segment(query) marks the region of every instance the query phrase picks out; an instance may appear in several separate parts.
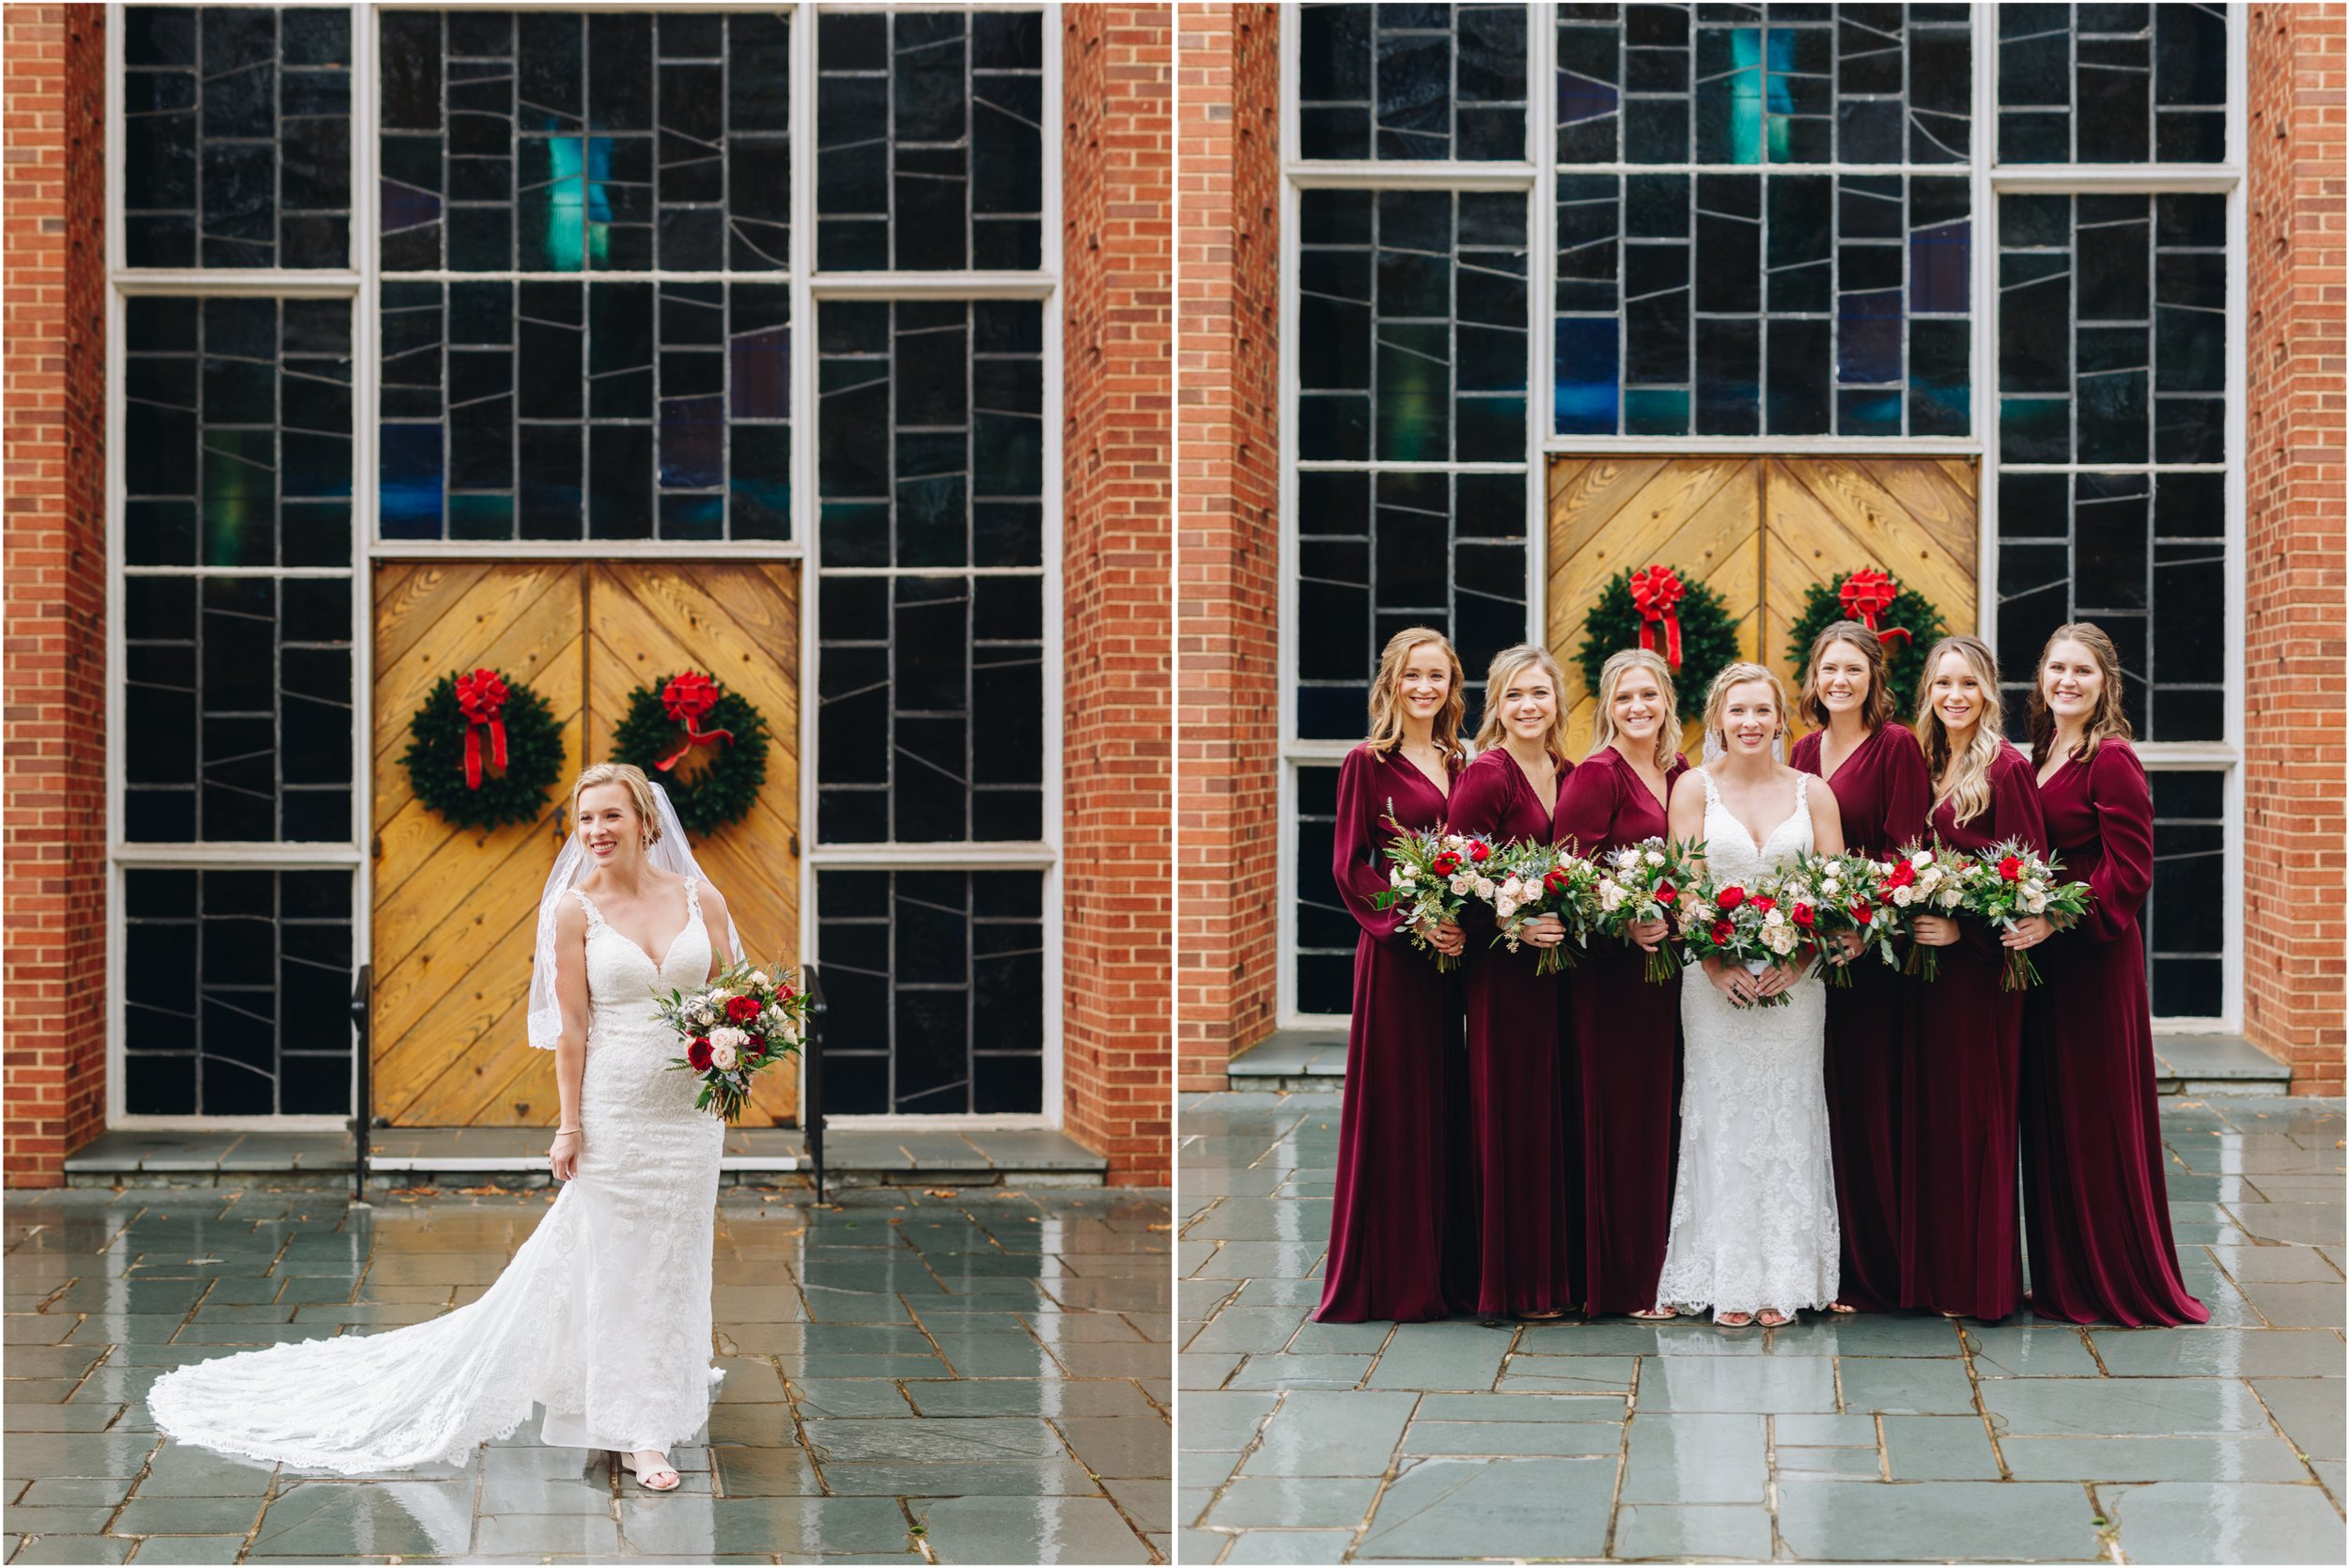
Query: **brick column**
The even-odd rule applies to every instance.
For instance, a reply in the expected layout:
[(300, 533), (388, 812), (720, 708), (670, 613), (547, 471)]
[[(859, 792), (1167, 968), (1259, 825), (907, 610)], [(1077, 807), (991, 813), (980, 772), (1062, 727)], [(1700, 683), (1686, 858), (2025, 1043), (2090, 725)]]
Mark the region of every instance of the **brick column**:
[(2295, 1094), (2343, 1093), (2343, 841), (2344, 501), (2345, 336), (2344, 169), (2349, 167), (2343, 107), (2349, 101), (2349, 12), (2312, 5), (2257, 5), (2249, 8), (2248, 219), (2247, 620), (2245, 713), (2245, 1032), (2252, 1041), (2290, 1063)]
[(1280, 211), (1278, 7), (1191, 4), (1179, 7), (1179, 516), (1177, 809), (1182, 877), (1177, 1073), (1181, 1090), (1221, 1089), (1229, 1057), (1261, 1040), (1276, 1023), (1278, 883), (1279, 229)]
[(1063, 862), (1065, 1126), (1071, 1137), (1109, 1157), (1111, 1184), (1160, 1186), (1171, 1182), (1170, 1025), (1173, 922), (1170, 742), (1173, 659), (1168, 598), (1171, 578), (1172, 206), (1171, 15), (1159, 6), (1088, 5), (1065, 8), (1065, 435)]
[(5, 504), (8, 814), (0, 848), (6, 879), (5, 1172), (8, 1186), (61, 1186), (63, 1156), (103, 1128), (106, 879), (104, 739), (84, 737), (104, 724), (105, 662), (103, 7), (9, 5), (0, 26), (6, 47), (5, 282), (0, 282), (0, 331), (5, 331)]

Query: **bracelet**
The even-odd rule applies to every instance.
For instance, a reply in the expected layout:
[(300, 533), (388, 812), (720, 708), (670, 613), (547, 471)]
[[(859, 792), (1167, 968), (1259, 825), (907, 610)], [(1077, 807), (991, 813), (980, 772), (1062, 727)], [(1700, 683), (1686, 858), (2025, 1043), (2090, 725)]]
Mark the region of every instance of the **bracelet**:
[(578, 1126), (569, 1128), (558, 1128), (553, 1136), (557, 1137), (578, 1135), (583, 1131)]

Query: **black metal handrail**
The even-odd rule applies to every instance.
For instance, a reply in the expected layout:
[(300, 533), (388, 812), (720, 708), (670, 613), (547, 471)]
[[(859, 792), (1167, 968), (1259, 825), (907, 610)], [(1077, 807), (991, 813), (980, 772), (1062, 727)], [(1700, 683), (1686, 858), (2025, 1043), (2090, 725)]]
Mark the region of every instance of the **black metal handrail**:
[(357, 1114), (353, 1117), (354, 1143), (354, 1203), (365, 1203), (372, 1114), (371, 1070), (372, 963), (362, 965), (357, 973), (350, 1006), (355, 1037)]
[(802, 965), (802, 980), (809, 1002), (801, 1051), (801, 1073), (800, 1119), (814, 1172), (817, 1196), (819, 1203), (825, 1200), (826, 1183), (824, 1157), (825, 1119), (823, 1110), (823, 1071), (821, 1039), (827, 1004), (817, 965)]

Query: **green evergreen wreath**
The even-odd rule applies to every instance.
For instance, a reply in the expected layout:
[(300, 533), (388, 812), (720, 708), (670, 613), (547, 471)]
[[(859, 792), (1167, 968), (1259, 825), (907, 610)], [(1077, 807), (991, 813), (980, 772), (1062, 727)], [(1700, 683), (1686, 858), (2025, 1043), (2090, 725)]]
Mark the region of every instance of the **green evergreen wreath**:
[[(495, 744), (486, 726), (470, 723), (458, 692), (459, 680), (471, 681), (485, 672), (453, 672), (441, 679), (409, 721), (412, 742), (400, 758), (415, 798), (453, 826), (463, 829), (489, 830), (538, 818), (561, 775), (565, 757), (562, 733), (546, 701), (530, 688), (495, 672), (506, 691), (495, 715), (504, 731), (506, 762), (502, 771), (494, 764)], [(479, 787), (468, 783), (468, 733), (472, 731), (479, 763)]]
[[(765, 783), (770, 737), (764, 717), (747, 699), (693, 671), (634, 689), (614, 737), (614, 759), (637, 766), (663, 787), (686, 831), (698, 836), (743, 818)], [(715, 697), (688, 722), (673, 713), (666, 693), (678, 680), (707, 681)], [(663, 773), (660, 763), (674, 758), (681, 763), (680, 747), (706, 753), (707, 763), (688, 774), (681, 768)], [(730, 737), (692, 744), (688, 734), (708, 736), (726, 731)]]
[[(1673, 678), (1680, 716), (1687, 723), (1700, 721), (1710, 683), (1719, 670), (1741, 657), (1737, 627), (1719, 594), (1703, 583), (1680, 576), (1685, 593), (1675, 609), (1681, 627), (1682, 662)], [(1577, 653), (1586, 691), (1596, 697), (1603, 665), (1617, 651), (1640, 646), (1642, 622), (1630, 587), (1635, 568), (1626, 567), (1611, 578), (1592, 607), (1585, 623), (1586, 635)], [(1656, 649), (1663, 654), (1666, 644), (1660, 624), (1654, 634)]]
[[(1889, 608), (1877, 614), (1876, 623), (1881, 629), (1904, 629), (1910, 634), (1907, 639), (1893, 638), (1885, 644), (1895, 717), (1906, 722), (1916, 698), (1928, 651), (1948, 630), (1943, 615), (1928, 598), (1895, 582), (1898, 589)], [(1798, 681), (1816, 636), (1831, 623), (1861, 618), (1846, 612), (1840, 596), (1842, 585), (1853, 574), (1846, 572), (1828, 582), (1814, 582), (1808, 588), (1801, 612), (1790, 629), (1786, 658)]]

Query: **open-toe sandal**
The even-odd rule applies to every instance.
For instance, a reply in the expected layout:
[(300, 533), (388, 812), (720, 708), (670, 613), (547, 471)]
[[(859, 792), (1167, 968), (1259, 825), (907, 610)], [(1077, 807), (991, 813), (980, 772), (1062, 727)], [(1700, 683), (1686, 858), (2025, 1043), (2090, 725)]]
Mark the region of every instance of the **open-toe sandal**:
[(1794, 1322), (1793, 1314), (1780, 1312), (1775, 1309), (1765, 1309), (1755, 1314), (1754, 1321), (1764, 1327), (1772, 1328), (1788, 1326)]
[(1649, 1309), (1633, 1311), (1626, 1314), (1636, 1320), (1657, 1322), (1672, 1320), (1678, 1315), (1674, 1310), (1658, 1307)]
[(1829, 1303), (1827, 1310), (1831, 1313), (1839, 1315), (1847, 1315), (1854, 1314), (1859, 1311), (1856, 1307), (1846, 1301), (1837, 1300)]
[(1740, 1312), (1717, 1314), (1715, 1320), (1716, 1326), (1731, 1327), (1741, 1327), (1751, 1326), (1754, 1321), (1754, 1313)]
[(646, 1490), (660, 1493), (674, 1491), (681, 1483), (681, 1475), (665, 1460), (639, 1470), (634, 1452), (621, 1455), (622, 1467), (636, 1477), (639, 1485)]

